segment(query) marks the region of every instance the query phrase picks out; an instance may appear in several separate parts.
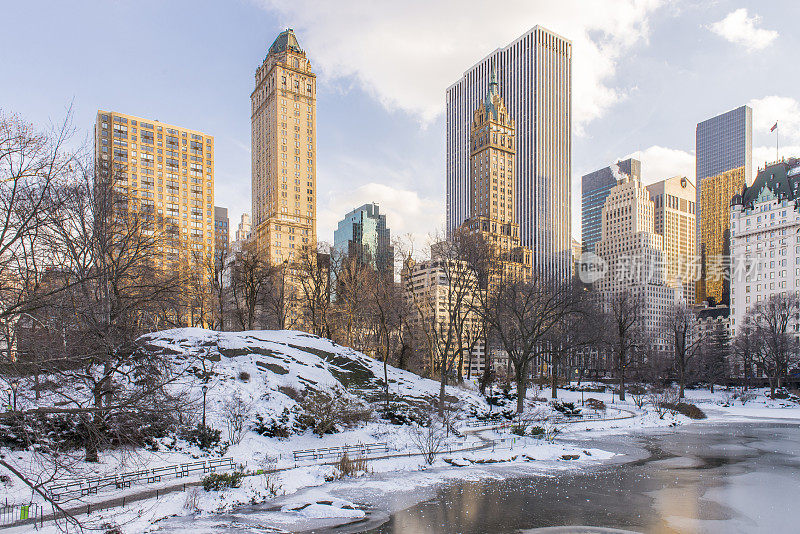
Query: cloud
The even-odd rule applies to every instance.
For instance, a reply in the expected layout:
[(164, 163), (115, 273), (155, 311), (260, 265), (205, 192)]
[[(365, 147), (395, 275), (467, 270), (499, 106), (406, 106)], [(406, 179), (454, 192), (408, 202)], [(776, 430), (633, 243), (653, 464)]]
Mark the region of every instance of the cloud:
[(642, 180), (644, 184), (649, 184), (678, 175), (686, 177), (694, 181), (696, 175), (695, 154), (681, 150), (654, 145), (644, 150), (625, 156), (619, 159), (636, 158), (642, 162)]
[(756, 27), (761, 23), (761, 17), (755, 14), (751, 17), (748, 17), (748, 11), (744, 8), (740, 8), (730, 13), (723, 19), (710, 25), (708, 28), (714, 33), (731, 42), (743, 46), (749, 51), (760, 50), (765, 48), (771, 44), (779, 35), (777, 31), (760, 28)]
[(324, 207), (318, 210), (318, 233), (321, 241), (330, 241), (337, 225), (344, 215), (355, 208), (367, 203), (373, 202), (378, 204), (382, 213), (387, 216), (387, 225), (390, 229), (393, 239), (406, 240), (410, 237), (418, 249), (424, 248), (429, 242), (431, 233), (444, 227), (445, 220), (442, 200), (421, 197), (417, 192), (396, 188), (388, 185), (371, 182), (344, 193), (331, 195)]
[(764, 140), (769, 136), (773, 137), (769, 130), (778, 120), (779, 126), (779, 133), (782, 140), (800, 142), (800, 102), (793, 98), (773, 95), (758, 99), (753, 99), (749, 103), (753, 110), (753, 121), (754, 135)]
[(282, 23), (295, 29), (301, 44), (309, 53), (321, 76), (330, 79), (353, 79), (387, 109), (416, 115), (424, 126), (443, 113), (445, 91), (465, 70), (498, 47), (506, 45), (538, 23), (573, 40), (573, 123), (577, 134), (585, 124), (601, 116), (613, 105), (625, 97), (624, 91), (614, 86), (617, 60), (649, 37), (648, 18), (664, 0), (611, 0), (604, 2), (589, 0), (511, 0), (501, 6), (482, 0), (450, 0), (435, 2), (427, 0), (408, 0), (404, 2), (373, 2), (366, 0), (314, 0), (287, 2), (280, 0), (254, 0), (279, 15)]

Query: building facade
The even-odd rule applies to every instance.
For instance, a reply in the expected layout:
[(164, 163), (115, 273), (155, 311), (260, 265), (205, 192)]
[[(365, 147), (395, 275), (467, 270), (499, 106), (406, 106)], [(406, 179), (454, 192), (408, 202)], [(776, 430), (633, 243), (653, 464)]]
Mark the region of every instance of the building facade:
[(646, 186), (654, 203), (654, 232), (662, 236), (663, 246), (664, 274), (665, 283), (680, 292), (679, 298), (690, 304), (695, 304), (695, 283), (697, 278), (695, 257), (696, 199), (695, 187), (686, 177), (677, 176)]
[(648, 337), (648, 341), (655, 354), (665, 354), (670, 350), (671, 340), (666, 327), (671, 305), (676, 301), (675, 290), (665, 283), (663, 268), (663, 237), (655, 232), (654, 225), (655, 207), (648, 191), (639, 180), (630, 178), (613, 188), (606, 199), (602, 214), (602, 239), (595, 244), (595, 253), (607, 262), (608, 272), (595, 283), (595, 288), (606, 301), (619, 293), (626, 291), (640, 303), (640, 328)]
[(245, 241), (250, 239), (251, 233), (251, 218), (249, 213), (243, 213), (241, 216), (240, 221), (237, 228), (235, 236), (235, 241)]
[(99, 110), (94, 128), (95, 163), (100, 179), (111, 180), (113, 191), (127, 199), (127, 209), (152, 214), (170, 228), (159, 248), (159, 267), (173, 271), (183, 265), (198, 272), (205, 272), (204, 262), (213, 256), (215, 245), (214, 209), (214, 137), (203, 132), (118, 112)]
[(696, 300), (701, 302), (712, 296), (717, 303), (729, 301), (729, 290), (716, 275), (717, 270), (727, 268), (727, 262), (729, 239), (728, 232), (730, 200), (744, 185), (752, 183), (752, 109), (745, 105), (699, 123), (696, 128), (696, 203), (697, 209), (696, 240), (701, 263), (701, 277), (697, 285)]
[(394, 249), (391, 243), (391, 234), (386, 222), (386, 216), (380, 213), (378, 204), (370, 203), (361, 206), (345, 215), (344, 219), (339, 222), (337, 228), (334, 232), (334, 248), (341, 254), (345, 254), (351, 258), (356, 258), (360, 262), (373, 268), (384, 275), (393, 275), (394, 269)]
[(316, 78), (310, 62), (290, 28), (279, 34), (271, 46), (266, 57), (255, 73), (255, 88), (251, 95), (252, 195), (252, 213), (255, 238), (259, 250), (265, 251), (270, 262), (274, 264), (292, 260), (304, 245), (316, 243)]
[(496, 75), (493, 71), (488, 86), (489, 90), (484, 100), (474, 112), (470, 138), (470, 217), (463, 224), (463, 228), (481, 236), (494, 250), (498, 265), (493, 268), (494, 276), (520, 280), (531, 280), (531, 250), (520, 245), (519, 225), (515, 221), (515, 210), (516, 186), (514, 176), (516, 149), (514, 120), (510, 117), (499, 91)]
[[(416, 333), (427, 332), (426, 339), (417, 339), (416, 344), (427, 347), (432, 354), (450, 349), (446, 356), (454, 361), (454, 370), (460, 365), (464, 377), (468, 379), (475, 378), (481, 375), (485, 369), (486, 359), (483, 325), (475, 306), (480, 297), (478, 280), (466, 281), (465, 287), (475, 288), (463, 298), (463, 309), (458, 312), (464, 314), (464, 327), (462, 335), (464, 346), (470, 348), (457, 355), (458, 340), (456, 338), (455, 325), (451, 325), (450, 300), (458, 298), (451, 293), (450, 280), (456, 278), (452, 273), (473, 273), (470, 269), (453, 260), (448, 264), (442, 258), (419, 262), (409, 261), (403, 267), (401, 274), (404, 296), (408, 305), (414, 312), (410, 321), (413, 326), (423, 322), (428, 326), (419, 326), (413, 329)], [(436, 361), (430, 361), (428, 365), (431, 376), (438, 376)], [(440, 360), (445, 356), (441, 354), (433, 360)], [(437, 345), (432, 351), (431, 343)]]
[(230, 241), (229, 220), (227, 208), (216, 206), (214, 208), (215, 234), (215, 252), (218, 258), (220, 257), (228, 252)]
[(718, 303), (728, 304), (730, 300), (729, 274), (728, 270), (730, 254), (730, 201), (746, 184), (745, 171), (744, 167), (738, 167), (714, 176), (707, 177), (701, 181), (700, 203), (699, 209), (705, 214), (699, 224), (701, 240), (699, 249), (700, 253), (701, 271), (697, 287), (697, 301), (703, 301), (712, 298)]
[[(800, 291), (800, 198), (797, 193), (800, 186), (800, 160), (792, 159), (772, 164), (759, 171), (754, 183), (732, 198), (730, 212), (732, 277), (731, 282), (731, 335), (735, 336), (746, 323), (746, 318), (755, 305), (764, 302), (776, 293), (790, 293)], [(788, 328), (799, 337), (798, 322), (795, 317)]]
[(602, 238), (602, 210), (606, 199), (612, 188), (625, 181), (626, 177), (637, 180), (641, 180), (641, 161), (631, 158), (616, 163), (583, 176), (581, 185), (582, 189), (581, 202), (581, 239), (583, 252), (594, 252), (595, 244)]
[(470, 215), (471, 201), (470, 171), (471, 161), (470, 135), (474, 112), (483, 100), (492, 72), (499, 74), (499, 92), (516, 124), (516, 153), (514, 214), (519, 225), (521, 244), (537, 252), (532, 259), (533, 266), (543, 277), (568, 278), (571, 271), (571, 201), (570, 196), (571, 170), (572, 44), (566, 39), (537, 25), (505, 48), (496, 50), (466, 71), (462, 78), (448, 88), (446, 94), (446, 155), (447, 231), (452, 234)]

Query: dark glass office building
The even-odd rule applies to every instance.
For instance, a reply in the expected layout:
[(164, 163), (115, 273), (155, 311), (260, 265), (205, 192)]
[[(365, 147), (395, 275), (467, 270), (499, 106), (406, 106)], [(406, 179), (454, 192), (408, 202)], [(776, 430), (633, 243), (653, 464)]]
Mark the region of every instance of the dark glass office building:
[(378, 272), (387, 273), (393, 272), (394, 266), (394, 251), (391, 241), (390, 231), (386, 223), (386, 216), (380, 213), (378, 204), (369, 203), (357, 208), (345, 215), (344, 219), (338, 223), (338, 227), (334, 232), (334, 248), (352, 258), (357, 258), (362, 262), (375, 268)]

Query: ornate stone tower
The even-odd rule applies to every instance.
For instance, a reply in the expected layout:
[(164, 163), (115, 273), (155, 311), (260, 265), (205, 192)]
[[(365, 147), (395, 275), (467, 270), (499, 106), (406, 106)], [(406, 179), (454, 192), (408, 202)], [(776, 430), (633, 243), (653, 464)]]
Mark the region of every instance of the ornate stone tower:
[(492, 71), (489, 84), (489, 90), (484, 100), (474, 112), (470, 136), (470, 217), (463, 224), (470, 231), (480, 233), (486, 241), (495, 247), (495, 252), (502, 265), (502, 273), (524, 280), (531, 279), (531, 250), (520, 245), (519, 226), (515, 220), (515, 189), (514, 170), (516, 153), (515, 140), (515, 125), (499, 93), (496, 73)]
[(316, 243), (316, 76), (292, 29), (288, 29), (278, 34), (262, 64), (255, 72), (255, 89), (251, 95), (252, 211), (254, 234), (258, 248), (267, 252), (270, 263), (277, 264), (292, 260), (303, 245)]

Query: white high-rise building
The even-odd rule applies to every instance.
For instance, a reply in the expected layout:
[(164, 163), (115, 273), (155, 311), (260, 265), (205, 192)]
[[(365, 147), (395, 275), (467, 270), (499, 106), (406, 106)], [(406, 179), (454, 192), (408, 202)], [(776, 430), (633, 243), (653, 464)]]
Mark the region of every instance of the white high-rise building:
[(595, 283), (595, 288), (607, 299), (626, 290), (640, 302), (640, 318), (642, 330), (648, 335), (650, 344), (656, 353), (666, 354), (671, 348), (671, 339), (666, 326), (671, 307), (676, 301), (676, 290), (665, 283), (664, 268), (664, 237), (655, 232), (655, 206), (648, 191), (637, 177), (626, 177), (620, 184), (611, 189), (606, 199), (602, 212), (602, 236), (595, 246), (595, 253), (604, 259), (608, 267), (606, 274)]
[[(800, 160), (793, 158), (767, 166), (759, 171), (754, 183), (732, 198), (730, 212), (731, 252), (731, 333), (734, 337), (746, 322), (747, 315), (758, 303), (764, 303), (773, 295), (779, 293), (794, 293), (800, 291), (800, 202), (797, 197), (800, 190)], [(800, 325), (796, 319), (792, 321), (788, 328), (800, 338)]]
[(449, 87), (446, 94), (447, 208), (447, 229), (450, 233), (470, 216), (470, 130), (474, 111), (484, 97), (492, 70), (496, 70), (499, 81), (500, 94), (516, 124), (517, 164), (513, 172), (516, 186), (515, 217), (520, 226), (521, 244), (533, 250), (533, 270), (542, 276), (567, 279), (571, 272), (571, 117), (572, 45), (570, 41), (544, 28), (537, 26), (504, 48), (497, 49), (466, 71), (462, 78)]

